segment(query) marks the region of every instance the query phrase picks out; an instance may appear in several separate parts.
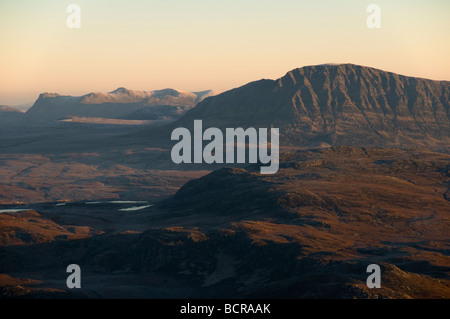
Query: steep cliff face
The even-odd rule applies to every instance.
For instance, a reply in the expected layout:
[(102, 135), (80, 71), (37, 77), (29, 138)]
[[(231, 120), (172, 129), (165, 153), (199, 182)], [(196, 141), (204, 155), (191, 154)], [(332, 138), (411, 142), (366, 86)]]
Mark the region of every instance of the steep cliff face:
[(280, 79), (274, 80), (260, 80), (226, 92), (203, 102), (187, 113), (176, 124), (189, 126), (196, 119), (203, 119), (205, 125), (221, 127), (252, 126), (267, 127), (272, 125), (280, 128), (281, 138), (283, 144), (312, 146), (327, 143), (331, 145), (397, 145), (406, 144), (432, 145), (450, 142), (450, 108), (449, 103), (450, 81), (436, 81), (404, 76), (372, 68), (348, 64), (341, 65), (328, 65), (310, 66), (292, 70)]

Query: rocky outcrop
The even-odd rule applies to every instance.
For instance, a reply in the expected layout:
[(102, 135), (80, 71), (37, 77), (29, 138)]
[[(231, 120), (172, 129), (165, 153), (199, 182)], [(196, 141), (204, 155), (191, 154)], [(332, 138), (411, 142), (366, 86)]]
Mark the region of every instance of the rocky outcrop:
[(204, 127), (280, 127), (281, 144), (300, 146), (317, 146), (324, 142), (330, 145), (376, 146), (399, 145), (416, 145), (431, 146), (441, 144), (448, 145), (450, 138), (450, 81), (438, 81), (404, 76), (372, 68), (350, 64), (328, 65), (309, 66), (293, 70), (277, 80), (263, 80), (252, 82), (207, 100), (188, 112), (172, 126), (191, 127), (194, 119), (202, 119)]

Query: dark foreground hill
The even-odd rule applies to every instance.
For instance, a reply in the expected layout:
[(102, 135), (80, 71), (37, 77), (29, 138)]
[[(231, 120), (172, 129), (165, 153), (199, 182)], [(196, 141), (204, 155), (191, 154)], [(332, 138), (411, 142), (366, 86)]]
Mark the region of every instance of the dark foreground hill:
[[(157, 202), (154, 206), (134, 212), (118, 212), (110, 206), (57, 206), (45, 205), (35, 208), (37, 213), (5, 213), (1, 230), (3, 246), (0, 250), (1, 295), (5, 297), (32, 297), (47, 296), (54, 288), (59, 297), (64, 295), (67, 264), (76, 263), (83, 268), (83, 288), (76, 292), (84, 297), (185, 298), (243, 297), (306, 298), (450, 298), (450, 246), (449, 239), (450, 219), (450, 160), (448, 155), (427, 151), (341, 147), (321, 150), (290, 152), (283, 155), (279, 172), (274, 175), (260, 175), (257, 167), (220, 169), (186, 184), (170, 199)], [(381, 289), (370, 289), (366, 287), (367, 266), (374, 263), (381, 266)], [(29, 284), (18, 278), (30, 278)]]

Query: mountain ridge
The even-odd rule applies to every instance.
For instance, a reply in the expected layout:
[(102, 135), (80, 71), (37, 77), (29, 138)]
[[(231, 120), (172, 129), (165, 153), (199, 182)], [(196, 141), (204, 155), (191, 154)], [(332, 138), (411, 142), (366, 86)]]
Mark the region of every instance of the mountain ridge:
[(24, 119), (25, 113), (15, 108), (5, 105), (0, 105), (0, 124), (3, 126), (11, 125), (12, 124), (19, 123)]
[(159, 116), (167, 110), (167, 117), (172, 118), (178, 116), (188, 109), (193, 107), (207, 97), (217, 94), (217, 91), (211, 90), (194, 93), (171, 89), (166, 89), (150, 91), (136, 91), (127, 89), (123, 87), (119, 88), (110, 92), (93, 92), (80, 96), (75, 96), (61, 95), (57, 93), (42, 93), (25, 115), (28, 122), (48, 122), (62, 119), (70, 116), (93, 117), (116, 118), (120, 119), (123, 118), (128, 119), (136, 111), (147, 108), (158, 107), (158, 114), (153, 114), (151, 109), (147, 111), (147, 116)]
[[(351, 64), (309, 66), (293, 69), (277, 80), (262, 79), (222, 93), (200, 103), (177, 120), (166, 127), (168, 131), (175, 127), (183, 127), (192, 128), (192, 124), (195, 119), (203, 119), (203, 127), (280, 127), (281, 144), (312, 147), (325, 143), (330, 145), (381, 146), (419, 145), (424, 146), (448, 145), (450, 141), (450, 82), (415, 78), (373, 68)], [(146, 136), (145, 129), (141, 134)]]

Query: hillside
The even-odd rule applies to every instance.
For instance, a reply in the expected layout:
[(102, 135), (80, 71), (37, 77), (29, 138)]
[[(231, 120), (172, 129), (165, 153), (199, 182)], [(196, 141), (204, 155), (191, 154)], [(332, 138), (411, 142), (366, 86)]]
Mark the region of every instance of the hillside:
[(176, 127), (192, 127), (194, 119), (203, 119), (203, 127), (280, 127), (281, 145), (304, 146), (308, 147), (321, 145), (386, 146), (411, 146), (416, 145), (440, 148), (448, 148), (450, 141), (450, 82), (409, 77), (372, 68), (350, 64), (309, 66), (292, 70), (278, 80), (259, 80), (210, 98), (199, 104), (174, 123), (168, 125), (166, 129), (141, 131), (140, 136), (157, 135), (160, 140), (170, 140), (170, 131)]
[[(157, 202), (153, 206), (134, 212), (119, 212), (110, 204), (99, 204), (92, 208), (81, 203), (67, 203), (64, 209), (48, 204), (35, 207), (38, 212), (6, 213), (3, 219), (8, 222), (4, 230), (6, 236), (0, 249), (0, 272), (15, 277), (43, 281), (48, 289), (65, 289), (65, 282), (56, 274), (69, 263), (83, 264), (83, 288), (79, 293), (96, 298), (203, 298), (383, 298), (450, 298), (450, 269), (448, 233), (450, 204), (449, 193), (450, 160), (448, 155), (426, 151), (341, 147), (333, 149), (290, 152), (283, 155), (280, 170), (276, 175), (263, 176), (258, 173), (258, 167), (220, 169), (184, 185), (172, 198)], [(367, 266), (373, 263), (380, 264), (382, 271), (382, 289), (368, 289), (365, 283)], [(0, 295), (16, 291), (14, 281), (8, 276), (0, 287)], [(25, 219), (32, 219), (34, 223), (24, 228)]]
[(23, 121), (24, 117), (24, 113), (14, 108), (8, 106), (2, 105), (0, 105), (0, 125), (17, 125), (21, 123)]

